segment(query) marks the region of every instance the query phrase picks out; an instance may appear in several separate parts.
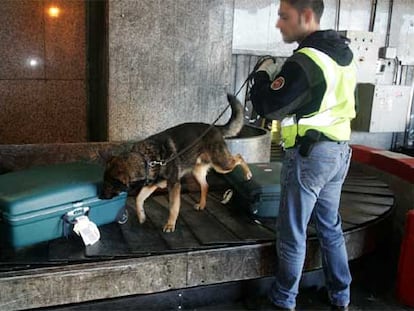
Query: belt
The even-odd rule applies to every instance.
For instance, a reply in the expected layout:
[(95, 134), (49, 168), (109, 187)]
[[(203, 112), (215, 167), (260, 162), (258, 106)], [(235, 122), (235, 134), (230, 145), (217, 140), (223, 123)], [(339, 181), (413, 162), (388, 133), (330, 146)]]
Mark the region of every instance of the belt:
[(312, 150), (314, 145), (319, 142), (325, 141), (326, 142), (330, 142), (338, 144), (343, 144), (347, 142), (345, 141), (339, 141), (333, 140), (329, 138), (322, 133), (314, 130), (311, 130), (305, 133), (307, 134), (303, 137), (297, 136), (295, 146), (293, 147), (298, 147), (299, 154), (304, 157), (308, 156)]
[[(317, 140), (313, 141), (314, 142), (328, 141), (329, 142), (335, 142), (339, 144), (347, 143), (349, 141), (340, 141), (331, 139), (322, 133), (321, 133)], [(296, 146), (297, 146), (304, 142), (309, 142), (309, 138), (308, 138), (305, 136), (297, 136), (296, 141), (295, 147)]]

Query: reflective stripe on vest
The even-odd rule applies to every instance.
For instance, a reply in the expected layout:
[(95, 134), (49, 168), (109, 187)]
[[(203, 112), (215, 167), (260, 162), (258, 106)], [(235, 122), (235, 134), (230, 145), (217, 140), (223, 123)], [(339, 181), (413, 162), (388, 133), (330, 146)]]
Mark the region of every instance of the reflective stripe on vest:
[(281, 123), (283, 144), (285, 148), (294, 147), (297, 135), (304, 136), (307, 130), (314, 129), (324, 133), (329, 139), (341, 141), (349, 140), (351, 132), (350, 124), (350, 120), (355, 117), (355, 102), (354, 93), (356, 82), (356, 69), (353, 62), (347, 66), (340, 66), (326, 54), (313, 48), (303, 48), (296, 53), (303, 53), (313, 60), (318, 67), (322, 70), (326, 84), (326, 90), (321, 103), (319, 110), (300, 118), (297, 124), (292, 125), (292, 116), (286, 117)]
[(281, 126), (283, 145), (286, 149), (287, 148), (294, 146), (296, 141), (296, 137), (298, 132), (298, 126), (296, 121), (296, 117), (297, 116), (293, 115), (292, 116), (288, 116), (284, 118), (281, 122)]

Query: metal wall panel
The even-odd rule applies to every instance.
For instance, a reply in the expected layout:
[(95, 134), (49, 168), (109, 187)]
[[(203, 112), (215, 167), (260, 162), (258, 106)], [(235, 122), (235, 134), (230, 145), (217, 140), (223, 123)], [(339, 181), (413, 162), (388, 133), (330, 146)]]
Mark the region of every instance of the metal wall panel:
[[(269, 54), (284, 57), (291, 55), (293, 49), (297, 47), (297, 43), (288, 44), (284, 43), (279, 30), (275, 27), (278, 17), (279, 0), (257, 0), (253, 1), (245, 0), (235, 0), (234, 22), (233, 35), (233, 52), (237, 54), (251, 54), (258, 55)], [(368, 31), (371, 12), (371, 1), (367, 0), (350, 0), (346, 1), (330, 0), (325, 0), (325, 11), (321, 20), (321, 29), (354, 30)], [(376, 16), (376, 20), (382, 21), (384, 17), (382, 13)], [(385, 29), (382, 30), (383, 36), (385, 36)], [(377, 6), (381, 12), (381, 6)]]
[(411, 91), (411, 87), (407, 86), (393, 85), (379, 85), (367, 84), (358, 84), (359, 106), (359, 112), (356, 119), (353, 122), (353, 130), (367, 131), (372, 132), (404, 132), (405, 128)]
[(414, 4), (412, 0), (394, 0), (394, 3), (392, 13), (391, 31), (390, 38), (390, 45), (397, 47), (397, 55), (402, 64), (407, 65), (414, 65), (414, 49), (413, 51), (414, 43)]
[[(413, 77), (414, 53), (411, 48), (414, 44), (414, 6), (412, 0), (379, 0), (375, 2), (370, 0), (325, 0), (325, 12), (321, 21), (321, 29), (330, 29), (356, 31), (374, 31), (379, 47), (389, 46), (397, 48), (398, 59), (387, 59), (377, 63), (375, 77), (375, 83), (379, 85), (390, 85), (395, 84), (412, 85)], [(281, 57), (281, 63), (290, 55), (297, 44), (284, 44), (279, 31), (275, 26), (277, 19), (277, 10), (279, 6), (279, 0), (258, 0), (254, 1), (242, 0), (235, 0), (234, 24), (233, 33), (233, 50), (232, 87), (235, 92), (247, 76), (248, 68), (252, 68), (258, 56), (268, 54)], [(363, 143), (374, 147), (388, 149), (392, 147), (392, 140), (391, 133), (367, 133), (353, 131), (351, 141), (358, 143)], [(414, 144), (414, 112), (407, 116), (407, 134), (408, 143)], [(244, 100), (244, 90), (239, 95), (240, 100)], [(402, 64), (407, 66), (398, 66), (398, 60), (402, 60)], [(397, 141), (402, 141), (397, 136)]]

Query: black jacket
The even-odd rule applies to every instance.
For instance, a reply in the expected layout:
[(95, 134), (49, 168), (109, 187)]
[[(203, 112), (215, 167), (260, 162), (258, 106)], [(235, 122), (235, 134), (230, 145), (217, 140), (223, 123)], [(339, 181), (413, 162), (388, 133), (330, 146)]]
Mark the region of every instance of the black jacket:
[[(279, 120), (290, 114), (296, 114), (298, 119), (302, 116), (319, 110), (322, 99), (326, 89), (326, 83), (321, 69), (308, 57), (301, 53), (295, 53), (300, 49), (306, 47), (311, 47), (319, 50), (327, 54), (340, 65), (348, 65), (352, 62), (353, 54), (348, 45), (349, 40), (333, 30), (327, 30), (323, 31), (316, 31), (303, 40), (292, 56), (288, 58), (275, 78), (273, 85), (268, 75), (265, 71), (259, 71), (254, 74), (254, 83), (250, 92), (250, 98), (254, 108), (258, 114), (269, 119)], [(302, 67), (303, 62), (310, 62), (306, 65), (311, 67), (312, 75), (307, 75)], [(302, 57), (301, 62), (297, 62), (297, 57)]]

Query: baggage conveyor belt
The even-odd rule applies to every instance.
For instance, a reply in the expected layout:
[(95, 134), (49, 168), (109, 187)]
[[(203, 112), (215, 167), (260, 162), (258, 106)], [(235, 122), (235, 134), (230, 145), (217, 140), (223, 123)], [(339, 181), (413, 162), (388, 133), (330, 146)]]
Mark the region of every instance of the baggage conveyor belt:
[[(140, 226), (135, 215), (133, 197), (128, 198), (128, 210), (130, 217), (125, 225), (114, 223), (100, 227), (101, 239), (95, 245), (84, 247), (79, 237), (73, 236), (42, 243), (13, 252), (0, 246), (0, 290), (3, 294), (0, 299), (0, 308), (14, 309), (70, 303), (144, 293), (152, 293), (177, 288), (183, 288), (259, 277), (272, 275), (275, 258), (274, 234), (274, 219), (259, 223), (249, 218), (235, 206), (220, 204), (222, 196), (227, 187), (221, 184), (218, 188), (213, 186), (208, 198), (206, 210), (199, 212), (192, 207), (199, 193), (187, 192), (182, 194), (180, 213), (174, 233), (163, 233), (162, 228), (168, 216), (167, 201), (168, 196), (164, 193), (149, 198), (146, 202), (147, 221)], [(374, 250), (377, 244), (387, 237), (390, 217), (394, 203), (394, 195), (385, 183), (352, 167), (343, 187), (340, 211), (350, 261)], [(314, 229), (310, 225), (308, 229), (307, 251), (305, 271), (321, 268), (320, 252)], [(35, 289), (38, 295), (15, 296)], [(56, 290), (49, 296), (54, 283), (62, 288), (62, 293)], [(92, 293), (84, 288), (99, 286)], [(47, 282), (48, 286), (43, 286), (42, 282)], [(114, 293), (113, 286), (118, 289)]]

